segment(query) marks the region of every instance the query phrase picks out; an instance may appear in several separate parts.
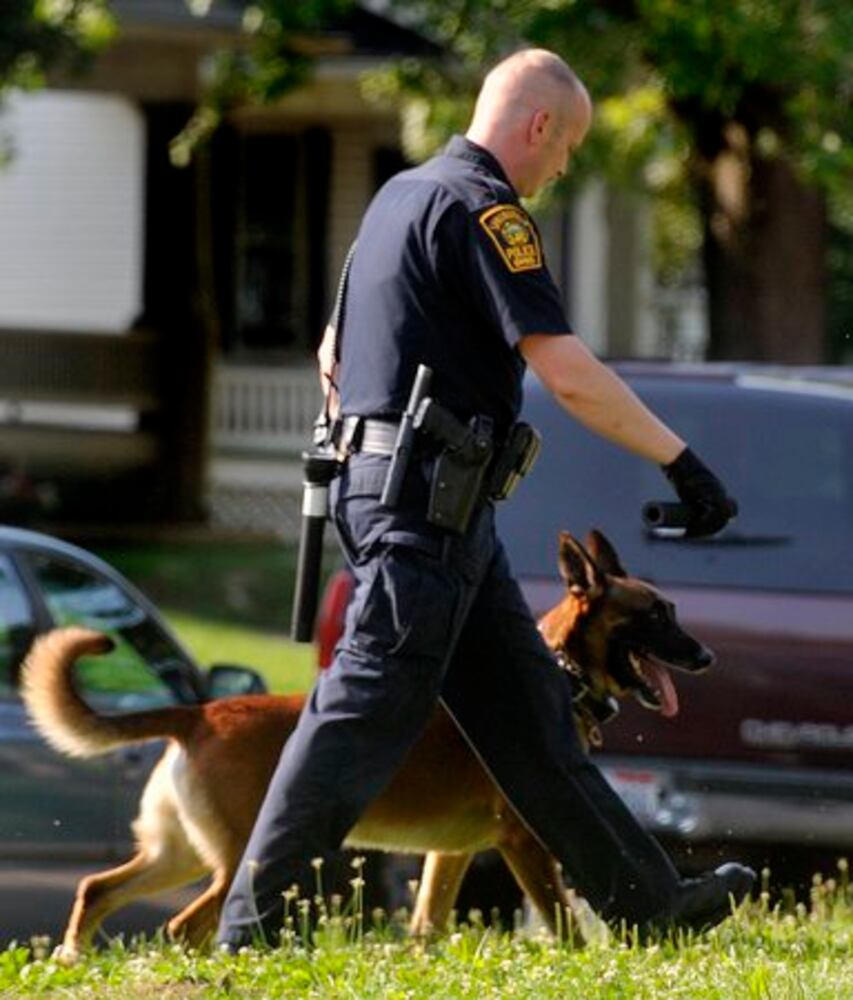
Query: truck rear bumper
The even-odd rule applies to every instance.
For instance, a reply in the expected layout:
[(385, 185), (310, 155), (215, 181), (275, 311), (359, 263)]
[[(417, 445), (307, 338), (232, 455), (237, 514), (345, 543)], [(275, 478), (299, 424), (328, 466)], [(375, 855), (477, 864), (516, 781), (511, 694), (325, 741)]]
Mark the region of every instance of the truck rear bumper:
[(598, 762), (606, 776), (647, 829), (656, 834), (690, 843), (712, 840), (724, 840), (834, 847), (849, 847), (853, 842), (853, 776), (848, 772), (776, 769), (765, 766), (669, 760), (657, 758), (602, 757)]

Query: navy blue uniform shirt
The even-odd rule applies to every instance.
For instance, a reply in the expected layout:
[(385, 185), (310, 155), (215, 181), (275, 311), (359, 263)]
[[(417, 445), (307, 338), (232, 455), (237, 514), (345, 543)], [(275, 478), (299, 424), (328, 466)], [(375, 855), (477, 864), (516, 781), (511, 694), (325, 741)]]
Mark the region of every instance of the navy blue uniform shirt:
[(545, 265), (539, 234), (496, 158), (477, 144), (457, 135), (439, 156), (391, 178), (374, 197), (361, 223), (348, 285), (344, 329), (341, 340), (341, 412), (346, 415), (397, 417), (404, 410), (419, 363), (434, 369), (431, 394), (464, 420), (477, 413), (491, 417), (500, 432), (518, 418), (524, 362), (517, 348), (520, 338), (530, 333), (571, 334), (556, 286)]

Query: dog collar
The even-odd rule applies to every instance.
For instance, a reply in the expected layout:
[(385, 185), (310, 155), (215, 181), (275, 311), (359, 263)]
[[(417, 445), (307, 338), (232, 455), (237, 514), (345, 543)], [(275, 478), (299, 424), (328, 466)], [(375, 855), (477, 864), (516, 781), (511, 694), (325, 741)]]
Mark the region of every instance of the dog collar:
[(563, 648), (554, 653), (558, 666), (568, 674), (571, 680), (573, 693), (572, 698), (573, 703), (577, 704), (586, 700), (591, 690), (586, 678), (585, 673), (581, 667)]
[(583, 681), (584, 679), (584, 673), (580, 665), (571, 657), (570, 657), (563, 647), (554, 653), (556, 660), (559, 666), (573, 677)]

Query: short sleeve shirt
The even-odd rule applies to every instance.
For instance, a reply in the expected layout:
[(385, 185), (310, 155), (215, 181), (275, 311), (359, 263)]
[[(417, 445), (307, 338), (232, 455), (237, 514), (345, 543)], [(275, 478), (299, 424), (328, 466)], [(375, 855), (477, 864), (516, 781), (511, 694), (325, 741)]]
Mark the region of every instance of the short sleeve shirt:
[(459, 135), (439, 154), (422, 165), (394, 176), (376, 195), (362, 220), (350, 274), (341, 344), (341, 412), (376, 417), (397, 417), (405, 408), (418, 363), (433, 368), (431, 394), (463, 419), (482, 413), (503, 430), (518, 417), (524, 362), (516, 347), (522, 337), (534, 333), (560, 335), (571, 334), (558, 291), (545, 262), (540, 236), (495, 156)]

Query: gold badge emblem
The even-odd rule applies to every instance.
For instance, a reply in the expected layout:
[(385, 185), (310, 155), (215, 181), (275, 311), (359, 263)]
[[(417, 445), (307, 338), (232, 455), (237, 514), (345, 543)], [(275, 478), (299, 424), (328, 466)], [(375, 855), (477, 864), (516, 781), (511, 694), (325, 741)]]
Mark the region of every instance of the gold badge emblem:
[(520, 272), (542, 268), (542, 255), (538, 235), (532, 221), (520, 207), (512, 205), (498, 205), (490, 208), (480, 215), (479, 222), (494, 243), (510, 272)]

